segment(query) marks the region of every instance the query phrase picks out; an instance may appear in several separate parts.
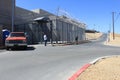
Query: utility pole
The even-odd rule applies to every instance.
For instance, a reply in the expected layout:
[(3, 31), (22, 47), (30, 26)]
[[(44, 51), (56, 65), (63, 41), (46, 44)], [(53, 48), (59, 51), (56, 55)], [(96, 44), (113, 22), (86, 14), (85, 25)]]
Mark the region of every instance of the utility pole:
[(116, 12), (112, 12), (112, 20), (113, 32), (113, 41), (115, 39), (115, 35), (114, 28), (114, 13)]
[(12, 33), (14, 30), (14, 22), (15, 10), (15, 0), (12, 0), (12, 13), (11, 17), (12, 16), (11, 21), (12, 23), (11, 22), (12, 26)]

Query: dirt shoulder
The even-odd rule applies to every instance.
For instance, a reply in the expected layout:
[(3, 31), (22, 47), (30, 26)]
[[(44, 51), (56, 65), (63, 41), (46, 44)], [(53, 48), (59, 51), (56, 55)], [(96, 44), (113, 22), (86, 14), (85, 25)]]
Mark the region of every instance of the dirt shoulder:
[(111, 32), (108, 36), (107, 41), (106, 40), (105, 45), (116, 46), (120, 47), (120, 34), (116, 34), (114, 35), (115, 37), (113, 39), (113, 34)]
[(87, 69), (79, 76), (77, 80), (120, 80), (120, 56), (116, 56), (108, 58), (107, 58), (100, 60), (94, 64), (92, 65)]

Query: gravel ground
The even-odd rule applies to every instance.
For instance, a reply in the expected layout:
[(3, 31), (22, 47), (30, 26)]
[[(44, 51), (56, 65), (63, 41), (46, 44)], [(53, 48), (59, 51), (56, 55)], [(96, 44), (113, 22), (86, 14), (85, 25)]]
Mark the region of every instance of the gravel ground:
[(115, 56), (111, 57), (99, 60), (99, 61), (92, 65), (87, 69), (79, 76), (77, 80), (120, 80), (120, 56)]

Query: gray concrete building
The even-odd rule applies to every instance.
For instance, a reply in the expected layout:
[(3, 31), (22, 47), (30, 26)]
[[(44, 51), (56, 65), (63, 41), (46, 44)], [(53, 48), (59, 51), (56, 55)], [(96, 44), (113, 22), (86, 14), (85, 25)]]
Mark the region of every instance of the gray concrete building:
[[(75, 41), (75, 37), (78, 36), (78, 40), (81, 41), (79, 40), (84, 40), (85, 38), (85, 27), (86, 25), (77, 21), (74, 20), (65, 16), (57, 16), (44, 10), (40, 9), (38, 9), (30, 11), (22, 8), (16, 7), (16, 13), (15, 11), (16, 16), (15, 25), (16, 23), (15, 30), (16, 31), (23, 31), (27, 33), (28, 35), (28, 41), (30, 44), (37, 43), (42, 43), (43, 41), (43, 37), (44, 33), (47, 34), (48, 38), (48, 41), (61, 42), (63, 43), (67, 42), (71, 42)], [(47, 16), (48, 20), (49, 21), (43, 21), (42, 22), (42, 18), (46, 18)], [(36, 22), (35, 19), (41, 19), (39, 22)]]
[[(75, 37), (78, 36), (78, 40), (84, 40), (85, 38), (85, 29), (86, 25), (83, 23), (82, 23), (70, 18), (63, 15), (64, 16), (56, 16), (56, 15), (42, 9), (38, 9), (30, 11), (16, 6), (15, 9), (14, 16), (14, 31), (22, 31), (26, 33), (28, 37), (28, 44), (41, 43), (43, 42), (43, 35), (46, 34), (48, 38), (48, 41), (55, 42), (63, 42), (61, 43), (71, 42), (75, 41)], [(3, 25), (8, 27), (3, 27), (11, 30), (12, 16), (12, 0), (0, 0), (0, 25)], [(4, 6), (6, 7), (3, 7)]]
[[(2, 45), (3, 44), (2, 39), (2, 29), (6, 29), (11, 30), (12, 14), (12, 7), (16, 7), (15, 6), (15, 0), (0, 0), (0, 45)], [(12, 5), (13, 3), (13, 6)]]
[(56, 16), (52, 16), (51, 20), (53, 21), (53, 34), (54, 32), (53, 36), (54, 34), (54, 39), (56, 39), (56, 37), (59, 41), (66, 42), (74, 42), (75, 41), (75, 37), (78, 37), (79, 42), (81, 40), (85, 40), (85, 29), (86, 25), (83, 23), (78, 22), (73, 19), (69, 18), (65, 16), (61, 16), (57, 17)]
[[(0, 0), (0, 25), (2, 25), (4, 29), (5, 28), (9, 28), (7, 29), (11, 30), (11, 26), (12, 14), (12, 8), (14, 5), (15, 7), (15, 1), (13, 2), (13, 0)], [(13, 6), (12, 5), (13, 3)]]
[(42, 18), (46, 17), (49, 18), (49, 16), (53, 16), (53, 14), (41, 9), (38, 9), (31, 11), (18, 7), (16, 7), (15, 14), (15, 25), (14, 30), (17, 31), (25, 31), (23, 32), (27, 33), (28, 37), (28, 42), (29, 44), (40, 43), (38, 42), (42, 43), (43, 41), (43, 35), (45, 32), (48, 36), (48, 41), (50, 41), (50, 22), (43, 21), (39, 22), (39, 23), (35, 21), (36, 18), (40, 18), (44, 17)]

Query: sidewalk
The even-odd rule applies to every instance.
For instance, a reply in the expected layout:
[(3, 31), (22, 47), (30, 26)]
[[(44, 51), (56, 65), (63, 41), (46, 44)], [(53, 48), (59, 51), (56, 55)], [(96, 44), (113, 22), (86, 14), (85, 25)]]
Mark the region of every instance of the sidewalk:
[(103, 44), (107, 45), (112, 46), (120, 47), (120, 34), (115, 34), (115, 39), (113, 39), (113, 34), (111, 32), (108, 36), (108, 37), (107, 41)]

